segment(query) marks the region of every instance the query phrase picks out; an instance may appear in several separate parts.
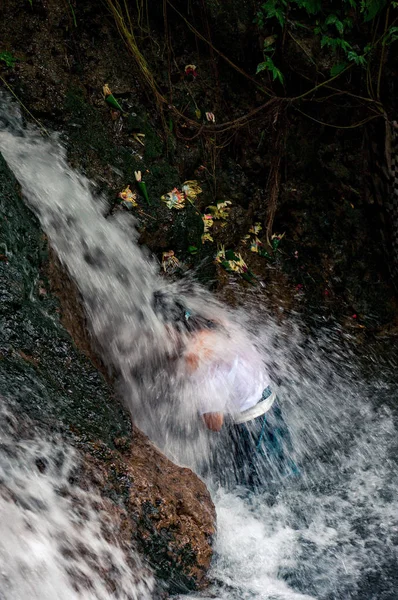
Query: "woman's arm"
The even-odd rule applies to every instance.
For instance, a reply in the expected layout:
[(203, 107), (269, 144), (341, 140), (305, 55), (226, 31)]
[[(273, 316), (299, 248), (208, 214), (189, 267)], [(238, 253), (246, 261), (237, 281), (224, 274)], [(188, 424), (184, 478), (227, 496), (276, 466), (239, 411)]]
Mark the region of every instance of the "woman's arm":
[(221, 429), (223, 424), (224, 416), (223, 418), (223, 413), (217, 412), (213, 413), (206, 413), (202, 415), (205, 424), (208, 429), (214, 432), (220, 432)]
[[(185, 363), (188, 374), (191, 375), (197, 374), (198, 370), (204, 369), (204, 377), (212, 377), (207, 368), (212, 364), (214, 351), (214, 344), (217, 336), (217, 332), (210, 330), (202, 330), (196, 334), (193, 338), (190, 345), (185, 354)], [(214, 432), (220, 432), (223, 425), (224, 417), (223, 412), (219, 412), (221, 407), (218, 398), (207, 398), (201, 411), (203, 420), (207, 428)], [(214, 406), (214, 412), (210, 412)], [(203, 412), (203, 407), (207, 411)]]

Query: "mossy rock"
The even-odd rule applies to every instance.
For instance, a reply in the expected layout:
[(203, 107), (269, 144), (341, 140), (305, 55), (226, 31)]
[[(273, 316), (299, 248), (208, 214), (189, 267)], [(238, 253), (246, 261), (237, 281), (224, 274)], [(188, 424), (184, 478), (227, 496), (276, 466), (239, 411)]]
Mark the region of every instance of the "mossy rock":
[(37, 220), (21, 199), (15, 179), (0, 154), (0, 239), (4, 241), (3, 258), (0, 262), (1, 335), (0, 352), (0, 394), (19, 403), (21, 410), (35, 420), (54, 428), (69, 430), (112, 444), (113, 438), (130, 434), (130, 421), (128, 416), (115, 401), (108, 385), (87, 359), (79, 354), (72, 341), (60, 322), (58, 301), (51, 295), (42, 269), (47, 256), (45, 240)]
[(192, 205), (188, 204), (182, 211), (175, 211), (170, 236), (173, 249), (178, 252), (186, 252), (190, 246), (201, 247), (201, 237), (203, 233), (203, 224), (202, 217)]
[[(38, 221), (21, 199), (17, 183), (0, 154), (0, 239), (4, 241), (0, 263), (1, 332), (0, 349), (0, 396), (13, 404), (15, 416), (40, 428), (43, 438), (54, 432), (60, 433), (86, 457), (82, 462), (71, 477), (78, 483), (82, 477), (84, 485), (99, 485), (98, 494), (113, 502), (115, 508), (110, 511), (110, 518), (115, 517), (114, 512), (120, 510), (130, 524), (122, 528), (124, 535), (129, 531), (147, 557), (155, 572), (169, 590), (178, 592), (196, 589), (198, 583), (195, 574), (202, 579), (207, 566), (179, 532), (180, 525), (176, 507), (181, 497), (168, 491), (174, 521), (158, 531), (149, 518), (149, 514), (157, 510), (156, 502), (149, 502), (145, 511), (137, 499), (140, 493), (152, 499), (151, 493), (162, 498), (162, 491), (167, 489), (167, 482), (154, 492), (151, 485), (137, 486), (135, 478), (150, 482), (157, 467), (162, 474), (167, 470), (174, 483), (184, 476), (186, 489), (192, 502), (196, 492), (202, 494), (212, 506), (205, 485), (193, 474), (172, 464), (150, 444), (143, 434), (135, 429), (133, 434), (129, 416), (115, 399), (111, 387), (86, 357), (81, 355), (61, 323), (59, 302), (52, 295), (43, 270), (44, 262), (47, 258), (46, 243)], [(204, 538), (201, 548), (205, 543), (209, 562), (211, 555), (211, 542)], [(135, 462), (134, 453), (138, 448), (141, 453)], [(210, 513), (208, 527), (213, 532)], [(70, 294), (76, 293), (70, 285)], [(149, 470), (146, 462), (151, 459)]]

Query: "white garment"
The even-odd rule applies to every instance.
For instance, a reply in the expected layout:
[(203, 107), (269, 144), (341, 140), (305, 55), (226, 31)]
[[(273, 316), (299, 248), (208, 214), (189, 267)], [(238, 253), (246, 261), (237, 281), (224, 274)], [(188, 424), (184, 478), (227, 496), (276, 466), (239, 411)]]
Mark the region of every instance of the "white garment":
[(245, 346), (234, 344), (229, 338), (219, 339), (215, 342), (215, 338), (209, 337), (209, 346), (203, 353), (205, 357), (200, 362), (199, 366), (189, 377), (189, 384), (193, 387), (193, 391), (198, 403), (198, 409), (201, 414), (212, 412), (219, 412), (237, 415), (249, 409), (258, 403), (262, 396), (263, 390), (270, 385), (270, 379), (265, 369), (261, 354), (246, 340)]
[(239, 414), (234, 416), (234, 422), (237, 424), (248, 422), (253, 420), (263, 415), (269, 411), (273, 405), (276, 399), (276, 391), (270, 393), (270, 394), (267, 398), (263, 399), (256, 404), (250, 408)]

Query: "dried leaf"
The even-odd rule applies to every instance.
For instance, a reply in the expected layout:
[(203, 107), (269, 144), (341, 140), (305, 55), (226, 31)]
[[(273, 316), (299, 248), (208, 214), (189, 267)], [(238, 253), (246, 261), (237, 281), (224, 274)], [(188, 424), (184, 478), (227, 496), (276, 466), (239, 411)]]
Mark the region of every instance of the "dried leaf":
[(163, 252), (162, 257), (162, 267), (164, 271), (165, 272), (173, 273), (180, 265), (180, 263), (175, 254), (173, 250), (170, 250), (166, 252)]

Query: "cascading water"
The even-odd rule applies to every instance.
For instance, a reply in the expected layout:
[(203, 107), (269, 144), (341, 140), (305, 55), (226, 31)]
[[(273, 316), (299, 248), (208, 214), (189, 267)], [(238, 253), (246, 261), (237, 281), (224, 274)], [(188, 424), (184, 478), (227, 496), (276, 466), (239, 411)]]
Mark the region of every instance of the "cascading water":
[[(121, 218), (104, 218), (102, 200), (94, 196), (90, 183), (67, 165), (63, 148), (56, 139), (42, 139), (36, 130), (24, 130), (17, 110), (0, 98), (0, 117), (5, 115), (5, 125), (0, 130), (0, 149), (61, 260), (65, 263), (80, 289), (92, 331), (102, 349), (103, 359), (118, 371), (121, 392), (132, 411), (134, 419), (174, 460), (200, 469), (211, 439), (218, 437), (201, 430), (193, 393), (172, 369), (165, 368), (165, 357), (171, 357), (175, 343), (166, 322), (154, 309), (153, 297), (160, 289), (166, 298), (177, 298), (193, 312), (221, 321), (228, 319), (232, 349), (253, 337), (266, 365), (280, 381), (278, 393), (293, 440), (294, 458), (300, 468), (300, 476), (280, 482), (271, 488), (264, 480), (264, 490), (252, 494), (243, 489), (227, 490), (208, 478), (218, 514), (218, 531), (210, 591), (189, 597), (272, 600), (315, 599), (392, 600), (398, 598), (397, 550), (398, 546), (398, 478), (395, 458), (397, 442), (392, 401), (382, 401), (397, 395), (397, 389), (381, 377), (365, 384), (357, 361), (344, 344), (338, 327), (320, 333), (315, 341), (309, 341), (294, 322), (278, 326), (270, 317), (245, 299), (245, 311), (230, 312), (199, 287), (189, 283), (166, 284), (159, 279), (154, 261), (137, 246), (134, 223), (126, 213)], [(29, 596), (46, 598), (47, 588), (40, 594), (34, 568), (25, 568), (23, 577), (17, 566), (20, 550), (13, 531), (7, 530), (0, 543), (0, 559), (8, 551), (6, 576), (16, 591), (5, 599), (27, 597), (24, 587), (30, 580), (38, 593)], [(55, 554), (51, 536), (61, 526), (66, 537), (69, 532), (63, 511), (69, 509), (62, 505), (53, 510), (43, 526), (33, 526), (28, 535), (29, 542), (43, 545), (43, 562), (56, 578), (61, 562)], [(27, 469), (34, 455), (22, 442), (17, 448), (17, 467), (8, 469), (9, 477), (18, 478), (18, 469)], [(101, 591), (92, 591), (92, 596), (76, 588), (57, 596), (56, 587), (52, 597), (71, 598), (102, 598)], [(14, 523), (32, 522), (40, 517), (15, 507)], [(26, 479), (26, 495), (36, 482)], [(137, 597), (145, 599), (148, 590), (140, 591)], [(50, 590), (51, 577), (42, 584)], [(90, 527), (80, 535), (90, 537)], [(45, 450), (51, 456), (51, 440)]]
[(71, 485), (69, 479), (77, 465), (74, 449), (57, 437), (43, 440), (42, 432), (35, 430), (25, 417), (21, 429), (13, 404), (0, 397), (0, 595), (3, 600), (21, 600), (26, 597), (35, 600), (71, 600), (78, 598), (85, 600), (151, 600), (153, 587), (153, 578), (132, 549), (121, 548), (114, 534), (102, 500), (93, 493)]

